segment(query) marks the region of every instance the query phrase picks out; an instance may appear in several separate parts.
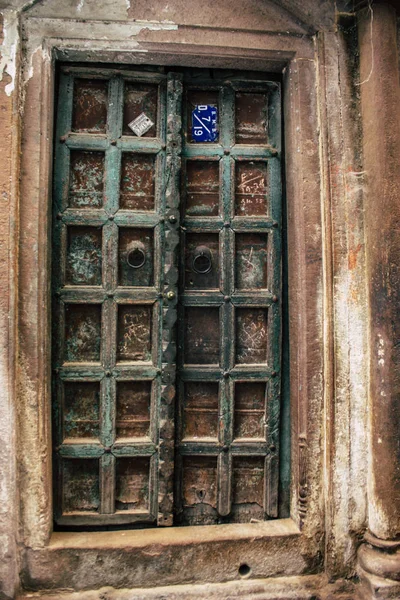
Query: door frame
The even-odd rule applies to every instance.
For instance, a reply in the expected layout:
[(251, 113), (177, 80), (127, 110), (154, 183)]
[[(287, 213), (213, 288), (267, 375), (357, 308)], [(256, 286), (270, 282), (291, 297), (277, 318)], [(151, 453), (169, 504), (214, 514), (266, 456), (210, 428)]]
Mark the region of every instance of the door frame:
[[(238, 565), (246, 561), (252, 564), (253, 576), (295, 575), (323, 570), (325, 519), (324, 479), (329, 469), (330, 440), (325, 440), (325, 416), (330, 409), (324, 379), (329, 332), (324, 321), (327, 286), (323, 270), (325, 224), (321, 198), (321, 184), (324, 166), (320, 156), (319, 113), (317, 86), (318, 73), (314, 42), (311, 37), (288, 36), (281, 42), (275, 35), (263, 34), (264, 49), (253, 49), (251, 34), (242, 34), (242, 48), (202, 44), (200, 32), (196, 43), (182, 45), (171, 42), (132, 42), (132, 25), (120, 24), (115, 39), (104, 40), (104, 24), (94, 23), (91, 29), (92, 41), (84, 46), (84, 24), (75, 22), (69, 27), (65, 20), (29, 19), (29, 12), (24, 23), (27, 41), (24, 46), (27, 57), (24, 73), (24, 106), (22, 142), (21, 183), (20, 303), (19, 333), (21, 361), (18, 372), (20, 486), (25, 492), (21, 510), (22, 538), (24, 542), (25, 584), (64, 587), (62, 574), (54, 565), (60, 560), (65, 561), (65, 572), (69, 572), (73, 555), (94, 555), (106, 547), (110, 562), (120, 560), (120, 550), (128, 544), (135, 556), (135, 568), (131, 568), (128, 582), (132, 587), (149, 585), (145, 572), (137, 568), (138, 561), (145, 561), (146, 547), (163, 545), (165, 557), (157, 562), (154, 580), (161, 585), (185, 582), (180, 565), (189, 546), (193, 559), (187, 577), (192, 581), (222, 581), (238, 578)], [(50, 299), (49, 292), (50, 204), (55, 64), (56, 60), (129, 64), (155, 64), (175, 66), (199, 66), (200, 59), (206, 66), (283, 72), (285, 132), (287, 224), (289, 300), (291, 459), (291, 489), (290, 518), (250, 525), (224, 525), (181, 528), (171, 536), (170, 532), (131, 531), (123, 537), (121, 532), (106, 535), (52, 532), (50, 434)], [(229, 550), (232, 564), (227, 568), (224, 560), (215, 560), (215, 544), (221, 545), (223, 555)], [(207, 553), (214, 568), (205, 574), (202, 565)], [(132, 553), (124, 557), (126, 568), (132, 563)], [(65, 34), (74, 28), (74, 38)], [(113, 581), (117, 588), (119, 580), (117, 573)], [(167, 24), (161, 30), (167, 31), (172, 28)], [(140, 32), (145, 26), (137, 23)], [(30, 250), (37, 245), (37, 253)]]

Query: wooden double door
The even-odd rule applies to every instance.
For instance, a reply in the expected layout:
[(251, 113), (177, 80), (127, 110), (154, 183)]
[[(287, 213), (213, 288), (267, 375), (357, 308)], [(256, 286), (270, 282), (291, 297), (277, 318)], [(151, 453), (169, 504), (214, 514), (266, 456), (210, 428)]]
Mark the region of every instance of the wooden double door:
[(53, 393), (55, 521), (62, 526), (144, 524), (157, 525), (250, 522), (278, 516), (281, 343), (281, 154), (280, 84), (255, 73), (159, 69), (134, 71), (67, 66), (60, 69), (56, 124), (53, 208)]

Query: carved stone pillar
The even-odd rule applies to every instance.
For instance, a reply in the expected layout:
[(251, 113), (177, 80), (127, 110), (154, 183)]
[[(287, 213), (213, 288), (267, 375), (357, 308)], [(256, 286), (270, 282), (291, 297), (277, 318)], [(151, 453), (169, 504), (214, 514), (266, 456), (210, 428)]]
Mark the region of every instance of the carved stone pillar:
[(360, 86), (363, 130), (364, 167), (368, 185), (365, 208), (366, 256), (369, 305), (369, 412), (368, 519), (368, 532), (358, 554), (358, 569), (361, 580), (360, 599), (400, 598), (400, 98), (398, 52), (396, 34), (396, 10), (387, 3), (372, 3), (359, 13)]

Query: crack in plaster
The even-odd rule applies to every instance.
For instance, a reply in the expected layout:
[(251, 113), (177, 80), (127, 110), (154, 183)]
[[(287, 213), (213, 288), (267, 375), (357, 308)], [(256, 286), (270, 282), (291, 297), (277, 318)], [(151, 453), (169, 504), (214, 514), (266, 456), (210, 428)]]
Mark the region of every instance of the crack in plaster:
[(10, 76), (11, 80), (5, 87), (5, 93), (10, 97), (15, 88), (17, 52), (19, 40), (18, 21), (18, 16), (16, 12), (12, 10), (5, 10), (1, 12), (4, 18), (3, 29), (4, 39), (1, 47), (0, 70), (0, 81), (2, 81), (4, 73)]

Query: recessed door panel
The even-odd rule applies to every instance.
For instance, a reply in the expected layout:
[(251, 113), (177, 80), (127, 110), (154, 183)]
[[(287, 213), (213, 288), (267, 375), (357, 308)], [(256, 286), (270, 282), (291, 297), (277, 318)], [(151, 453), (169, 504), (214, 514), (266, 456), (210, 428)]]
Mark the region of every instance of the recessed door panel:
[(184, 279), (185, 277), (185, 288), (188, 290), (196, 290), (219, 289), (221, 285), (220, 272), (220, 242), (218, 233), (189, 233), (185, 236), (183, 249), (185, 264)]
[(123, 438), (150, 437), (152, 381), (121, 381), (117, 382), (116, 399), (116, 439)]
[(121, 160), (120, 199), (120, 208), (123, 209), (143, 211), (153, 211), (155, 207), (155, 156), (146, 154), (123, 152)]
[(64, 382), (63, 407), (63, 440), (70, 438), (93, 438), (98, 439), (100, 434), (100, 382), (68, 382)]
[(82, 79), (76, 78), (74, 86), (72, 121), (72, 131), (81, 133), (85, 132), (96, 133), (105, 133), (107, 122), (108, 98), (108, 81), (99, 79)]
[(267, 161), (240, 160), (236, 162), (235, 169), (235, 214), (239, 216), (264, 216), (269, 214), (269, 192), (268, 185), (269, 181)]
[(105, 156), (104, 152), (97, 151), (77, 150), (71, 150), (70, 155), (70, 164), (68, 205), (72, 208), (99, 208), (103, 206), (104, 184), (104, 178)]
[(152, 84), (139, 83), (132, 81), (127, 81), (124, 87), (123, 127), (123, 135), (132, 136), (136, 134), (132, 125), (139, 116), (144, 114), (150, 121), (148, 130), (143, 133), (143, 137), (157, 137), (158, 115), (158, 106), (159, 86)]
[(220, 172), (218, 160), (187, 160), (185, 163), (185, 173), (182, 184), (183, 200), (185, 208), (185, 214), (188, 216), (218, 216), (219, 212), (220, 184)]

